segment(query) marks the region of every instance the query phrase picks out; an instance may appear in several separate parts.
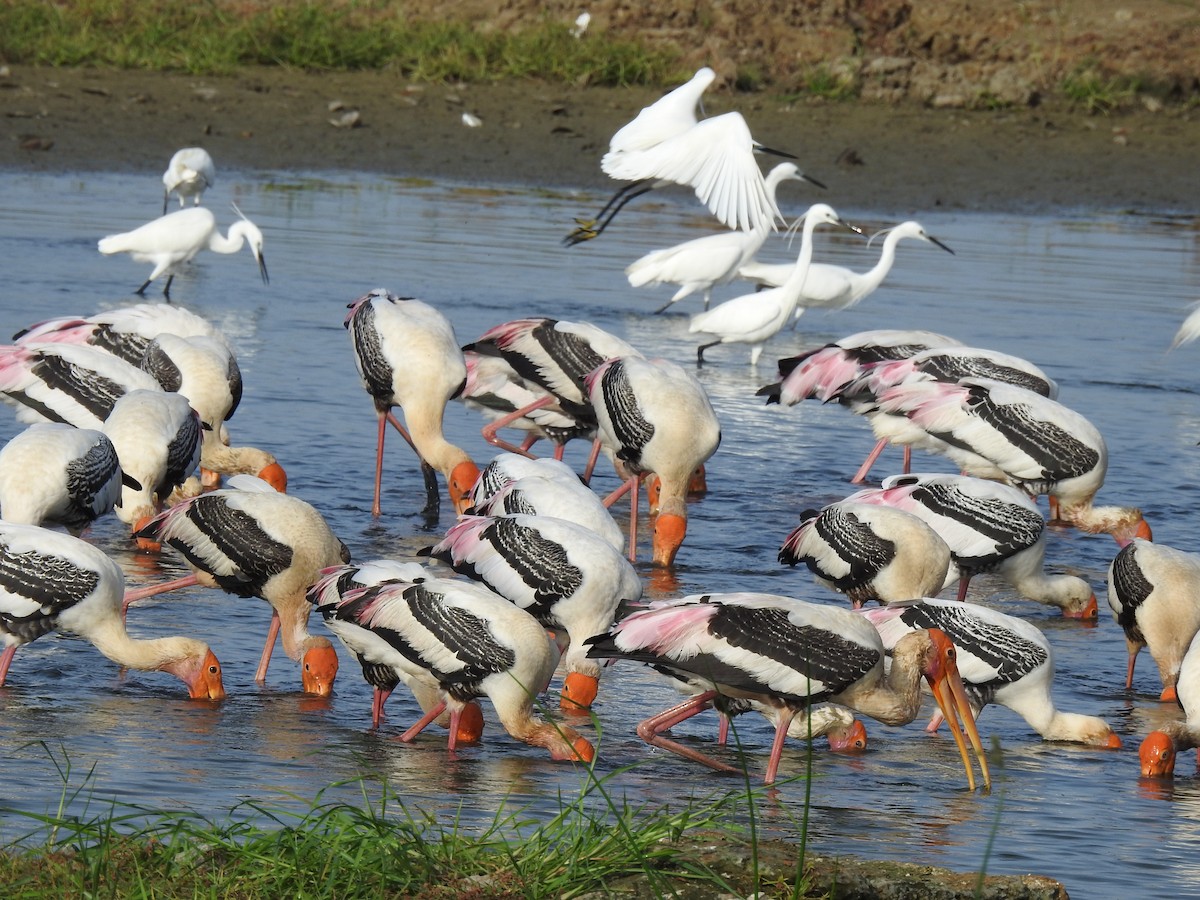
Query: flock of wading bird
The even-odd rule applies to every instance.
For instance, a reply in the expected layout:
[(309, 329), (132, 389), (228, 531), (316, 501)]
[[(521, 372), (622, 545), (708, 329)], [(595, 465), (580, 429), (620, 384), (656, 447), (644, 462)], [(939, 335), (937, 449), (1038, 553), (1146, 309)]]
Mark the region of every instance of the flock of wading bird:
[[(389, 424), (416, 450), (432, 508), (444, 481), (458, 520), (422, 560), (372, 560), (357, 564), (314, 507), (286, 492), (286, 475), (271, 453), (232, 444), (227, 425), (243, 389), (232, 345), (209, 321), (174, 305), (148, 303), (28, 326), (0, 351), (0, 394), (30, 426), (0, 450), (0, 686), (19, 647), (57, 628), (80, 635), (121, 666), (176, 674), (196, 699), (223, 698), (221, 667), (207, 643), (189, 637), (140, 640), (126, 631), (127, 607), (145, 597), (196, 584), (268, 601), (273, 615), (255, 679), (264, 680), (277, 635), (300, 669), (304, 691), (328, 696), (339, 666), (333, 643), (307, 627), (312, 608), (358, 662), (373, 692), (372, 725), (401, 681), (424, 712), (399, 738), (409, 742), (434, 721), (448, 730), (449, 749), (481, 739), (485, 695), (508, 733), (561, 759), (591, 762), (595, 749), (574, 727), (538, 716), (534, 701), (562, 668), (561, 707), (568, 714), (592, 707), (605, 661), (640, 660), (672, 680), (688, 699), (638, 725), (643, 739), (721, 772), (735, 768), (666, 734), (673, 725), (715, 707), (724, 744), (731, 716), (755, 709), (776, 726), (763, 780), (775, 781), (785, 738), (825, 735), (834, 750), (863, 750), (867, 733), (854, 712), (894, 725), (919, 715), (923, 679), (951, 730), (971, 788), (976, 786), (969, 743), (986, 786), (991, 782), (975, 719), (988, 702), (1010, 707), (1045, 739), (1116, 748), (1121, 741), (1100, 718), (1059, 711), (1051, 696), (1053, 648), (1034, 624), (965, 600), (972, 575), (995, 570), (1022, 596), (1079, 618), (1097, 617), (1096, 595), (1083, 579), (1044, 571), (1046, 520), (1032, 499), (1046, 493), (1054, 522), (1112, 535), (1120, 547), (1109, 570), (1108, 601), (1129, 642), (1128, 688), (1139, 649), (1148, 645), (1163, 680), (1162, 700), (1181, 703), (1186, 719), (1146, 738), (1140, 754), (1145, 775), (1170, 774), (1176, 752), (1200, 739), (1199, 557), (1155, 543), (1139, 510), (1094, 504), (1108, 465), (1104, 439), (1086, 419), (1056, 401), (1057, 385), (1030, 362), (923, 331), (865, 331), (779, 363), (779, 380), (759, 390), (768, 403), (835, 402), (868, 419), (880, 442), (852, 480), (860, 484), (887, 443), (905, 448), (905, 472), (805, 516), (779, 549), (780, 563), (808, 566), (819, 582), (849, 598), (852, 607), (749, 592), (703, 594), (639, 605), (643, 588), (635, 567), (641, 490), (648, 495), (653, 564), (670, 568), (686, 537), (688, 493), (703, 491), (704, 464), (719, 446), (721, 430), (709, 399), (692, 371), (652, 358), (594, 325), (536, 317), (503, 323), (462, 347), (446, 317), (426, 302), (375, 290), (351, 303), (345, 321), (358, 371), (379, 415), (373, 513), (379, 516), (384, 440)], [(738, 112), (697, 120), (696, 105), (714, 73), (706, 69), (647, 108), (614, 136), (601, 168), (627, 184), (594, 220), (580, 220), (567, 245), (597, 237), (628, 200), (665, 183), (687, 184), (730, 230), (649, 254), (627, 268), (631, 285), (679, 284), (667, 306), (702, 291), (705, 307), (690, 327), (720, 343), (747, 343), (756, 362), (766, 340), (807, 307), (855, 304), (881, 283), (904, 236), (946, 247), (911, 221), (889, 231), (877, 266), (865, 274), (810, 261), (816, 225), (846, 225), (831, 207), (817, 203), (803, 216), (800, 256), (791, 267), (753, 262), (779, 217), (774, 190), (786, 179), (812, 180), (786, 162), (762, 176), (747, 125)], [(223, 237), (199, 198), (216, 178), (209, 154), (191, 147), (177, 154), (164, 176), (164, 216), (134, 231), (102, 239), (98, 249), (155, 265), (147, 285), (176, 271), (204, 248), (233, 254), (247, 242), (266, 282), (262, 232), (244, 217)], [(112, 509), (144, 552), (179, 551), (193, 571), (188, 577), (127, 592), (121, 567), (78, 535)], [(484, 439), (504, 451), (481, 469), (442, 433), (443, 411), (452, 399), (482, 412)], [(947, 456), (958, 474), (908, 474), (911, 447)], [(601, 453), (622, 476), (622, 486), (603, 499), (587, 485)], [(765, 287), (708, 310), (711, 289), (737, 277)], [(583, 474), (562, 463), (562, 446), (575, 437), (594, 442)], [(608, 507), (629, 493), (629, 527), (619, 528)], [(1200, 315), (1182, 326), (1176, 343), (1200, 336)], [(554, 445), (552, 458), (532, 457), (539, 439)], [(934, 598), (957, 583), (957, 600)], [(172, 192), (183, 209), (165, 213)]]

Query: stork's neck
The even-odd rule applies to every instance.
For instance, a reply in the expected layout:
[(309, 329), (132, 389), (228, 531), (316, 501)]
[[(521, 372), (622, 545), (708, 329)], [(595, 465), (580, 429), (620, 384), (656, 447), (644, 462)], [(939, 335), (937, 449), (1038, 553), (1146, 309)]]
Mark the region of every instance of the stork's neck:
[(231, 447), (224, 444), (216, 437), (204, 441), (201, 450), (201, 466), (224, 475), (245, 474), (257, 474), (276, 461), (275, 457), (266, 451), (252, 447)]
[(171, 637), (152, 639), (138, 639), (130, 636), (114, 611), (114, 616), (105, 620), (85, 635), (105, 657), (121, 666), (140, 671), (156, 671), (186, 655), (185, 638)]
[(1057, 711), (1050, 705), (1042, 710), (1022, 714), (1033, 728), (1046, 740), (1055, 741), (1067, 741), (1102, 746), (1112, 732), (1104, 721), (1096, 717)]
[(928, 644), (928, 635), (922, 631), (903, 636), (895, 646), (890, 670), (885, 678), (861, 681), (835, 697), (834, 700), (886, 724), (901, 725), (911, 722), (919, 713), (921, 701), (922, 664)]
[(301, 661), (309, 650), (315, 647), (332, 647), (331, 641), (324, 637), (310, 634), (305, 621), (295, 621), (289, 626), (282, 616), (280, 634), (283, 650), (288, 657), (295, 661)]
[(1140, 509), (1112, 506), (1094, 506), (1089, 499), (1069, 505), (1060, 500), (1059, 511), (1060, 518), (1081, 530), (1091, 533), (1108, 533), (1123, 545), (1137, 536), (1137, 529), (1143, 518)]

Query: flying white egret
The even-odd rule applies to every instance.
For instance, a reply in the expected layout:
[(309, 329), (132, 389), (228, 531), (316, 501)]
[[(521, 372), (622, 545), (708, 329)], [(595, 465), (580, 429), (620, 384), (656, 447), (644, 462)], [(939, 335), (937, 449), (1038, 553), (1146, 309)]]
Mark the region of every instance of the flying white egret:
[(603, 171), (614, 179), (631, 182), (617, 192), (594, 219), (578, 221), (578, 227), (563, 240), (567, 247), (597, 237), (629, 201), (657, 187), (674, 183), (689, 186), (721, 222), (732, 229), (750, 230), (764, 224), (770, 227), (781, 216), (767, 189), (754, 154), (756, 150), (794, 159), (791, 154), (767, 148), (753, 139), (744, 118), (736, 111), (698, 121), (695, 112), (702, 93), (717, 76), (711, 68), (703, 67), (687, 82), (640, 111), (639, 115), (616, 132), (600, 164)]
[(202, 194), (215, 184), (215, 168), (212, 158), (205, 149), (197, 147), (189, 147), (177, 151), (172, 157), (162, 179), (164, 186), (163, 215), (167, 213), (170, 195), (174, 193), (178, 196), (181, 208), (185, 206), (187, 197), (193, 198), (193, 205), (199, 205)]
[(154, 268), (149, 277), (135, 292), (141, 296), (150, 283), (164, 274), (169, 275), (162, 294), (169, 299), (169, 288), (177, 271), (203, 248), (226, 254), (236, 253), (247, 243), (258, 265), (264, 285), (269, 282), (263, 251), (263, 235), (257, 226), (234, 208), (243, 217), (232, 225), (224, 236), (218, 231), (215, 216), (206, 208), (193, 206), (165, 215), (129, 232), (108, 236), (98, 241), (98, 249), (102, 254), (128, 253), (135, 261), (154, 263)]

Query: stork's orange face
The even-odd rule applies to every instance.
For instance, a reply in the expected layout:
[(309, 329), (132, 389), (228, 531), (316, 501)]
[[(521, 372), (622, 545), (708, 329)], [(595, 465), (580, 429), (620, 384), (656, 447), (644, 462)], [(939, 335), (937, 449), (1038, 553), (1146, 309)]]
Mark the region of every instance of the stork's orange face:
[(964, 732), (969, 740), (979, 762), (985, 788), (990, 787), (990, 775), (970, 704), (957, 667), (957, 650), (946, 634), (938, 629), (928, 629), (932, 647), (923, 671), (939, 707), (956, 741), (967, 776), (969, 787), (974, 791), (975, 781), (964, 737)]
[(469, 494), (479, 476), (479, 469), (472, 461), (458, 463), (451, 472), (448, 478), (448, 491), (457, 514), (462, 515), (470, 505)]
[(258, 473), (258, 477), (270, 484), (274, 489), (280, 493), (286, 493), (287, 489), (287, 476), (285, 471), (279, 463), (273, 462), (264, 468)]
[(868, 739), (865, 727), (861, 721), (855, 719), (850, 725), (844, 728), (835, 728), (829, 731), (827, 737), (831, 750), (836, 752), (853, 753), (864, 751), (867, 746)]
[(590, 708), (598, 693), (598, 677), (577, 672), (571, 672), (566, 675), (560, 699), (560, 706), (564, 709), (580, 710)]
[(210, 648), (201, 653), (176, 660), (162, 667), (163, 671), (169, 672), (179, 678), (187, 685), (190, 699), (221, 701), (226, 695), (223, 685), (221, 665)]
[(1174, 743), (1168, 735), (1160, 731), (1153, 731), (1143, 741), (1139, 750), (1139, 755), (1142, 776), (1150, 778), (1165, 778), (1173, 776), (1176, 754)]
[(1063, 609), (1062, 614), (1064, 617), (1081, 619), (1082, 620), (1096, 620), (1098, 617), (1098, 606), (1094, 592), (1082, 609), (1075, 611)]
[(652, 558), (653, 565), (667, 567), (673, 565), (675, 557), (686, 535), (686, 520), (684, 516), (672, 513), (662, 513), (655, 519)]
[(332, 646), (317, 646), (309, 648), (302, 660), (302, 687), (305, 693), (323, 697), (331, 696), (339, 664), (336, 652)]
[(135, 542), (138, 549), (147, 552), (157, 553), (161, 551), (161, 543), (153, 538), (136, 536), (152, 519), (153, 515), (144, 515), (136, 521), (133, 527), (132, 534), (135, 535)]
[(475, 744), (481, 740), (484, 729), (484, 721), (480, 706), (475, 700), (465, 704), (459, 717), (456, 738), (456, 742), (460, 744)]

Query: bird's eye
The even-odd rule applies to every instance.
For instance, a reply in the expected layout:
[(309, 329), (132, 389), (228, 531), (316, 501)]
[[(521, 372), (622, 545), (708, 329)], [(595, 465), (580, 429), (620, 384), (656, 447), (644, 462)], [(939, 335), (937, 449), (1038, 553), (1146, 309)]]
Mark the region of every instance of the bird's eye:
[(219, 667), (215, 665), (211, 665), (209, 668), (209, 674), (214, 675), (219, 674)]

